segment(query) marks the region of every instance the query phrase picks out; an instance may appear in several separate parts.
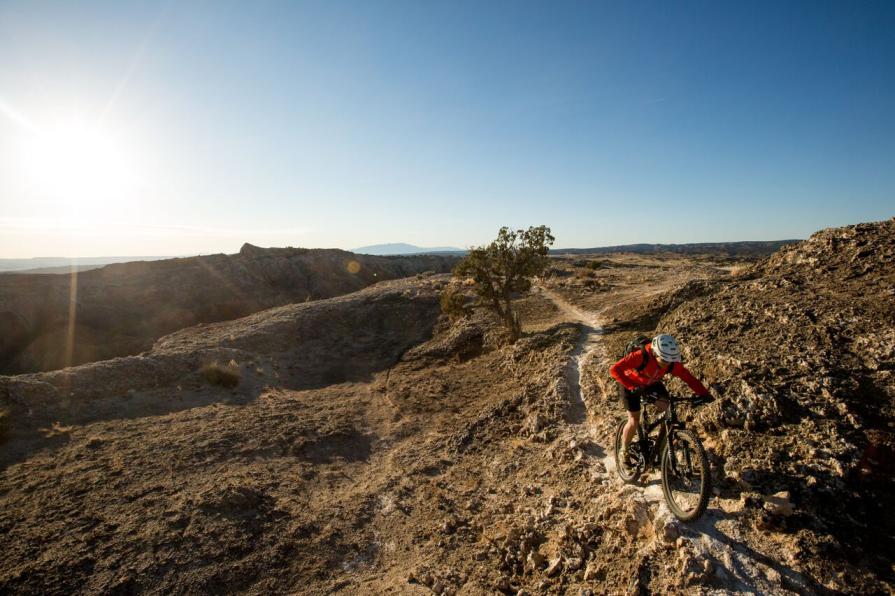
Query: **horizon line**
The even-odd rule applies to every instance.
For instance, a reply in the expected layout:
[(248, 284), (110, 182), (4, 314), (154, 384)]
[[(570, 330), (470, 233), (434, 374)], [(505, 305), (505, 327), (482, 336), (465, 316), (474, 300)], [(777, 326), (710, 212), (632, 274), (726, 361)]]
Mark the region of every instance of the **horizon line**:
[[(691, 246), (725, 244), (795, 242), (802, 241), (806, 238), (781, 238), (772, 240), (745, 240), (690, 242), (663, 243), (637, 242), (621, 244), (593, 246), (550, 248), (551, 252), (571, 250), (605, 249), (638, 246)], [(217, 252), (207, 252), (169, 255), (84, 255), (81, 256), (47, 255), (25, 257), (8, 257), (0, 256), (0, 261), (21, 261), (41, 259), (60, 259), (64, 260), (85, 259), (115, 259), (122, 258), (143, 259), (150, 258), (158, 260), (164, 259), (185, 258), (222, 254), (227, 255), (239, 254), (239, 250), (234, 253), (219, 251)], [(297, 248), (312, 250), (340, 250), (346, 252), (355, 252), (355, 250), (336, 247), (269, 246), (263, 247), (252, 245), (262, 249)], [(469, 248), (458, 248), (449, 250), (433, 250), (430, 252), (467, 252)], [(397, 242), (393, 243), (383, 243), (381, 246), (393, 244), (410, 244), (406, 243)], [(416, 247), (425, 249), (420, 254), (427, 252), (424, 247)], [(380, 246), (374, 244), (367, 247)]]

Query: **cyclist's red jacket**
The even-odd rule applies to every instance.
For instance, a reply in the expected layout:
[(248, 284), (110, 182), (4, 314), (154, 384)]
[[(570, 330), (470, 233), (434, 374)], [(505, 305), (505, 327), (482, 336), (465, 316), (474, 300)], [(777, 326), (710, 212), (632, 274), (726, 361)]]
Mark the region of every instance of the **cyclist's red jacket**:
[[(648, 363), (639, 373), (636, 369), (643, 363), (643, 350), (636, 350), (627, 355), (610, 367), (610, 374), (628, 390), (634, 390), (638, 388), (645, 387), (660, 380), (669, 371), (660, 369), (656, 360), (651, 351), (651, 345), (647, 343), (646, 348)], [(671, 374), (685, 382), (696, 395), (703, 396), (709, 393), (706, 387), (689, 372), (679, 361), (672, 368)]]

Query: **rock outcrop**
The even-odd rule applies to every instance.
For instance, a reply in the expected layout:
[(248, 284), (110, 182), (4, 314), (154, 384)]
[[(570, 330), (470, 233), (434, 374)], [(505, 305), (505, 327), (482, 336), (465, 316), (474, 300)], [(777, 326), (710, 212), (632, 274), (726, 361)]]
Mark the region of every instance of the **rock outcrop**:
[[(194, 387), (203, 384), (199, 369), (208, 362), (236, 362), (242, 375), (239, 393), (258, 391), (264, 382), (274, 380), (278, 386), (293, 389), (307, 389), (368, 378), (371, 373), (388, 367), (408, 348), (429, 338), (439, 314), (438, 291), (447, 277), (435, 275), (418, 280), (384, 282), (364, 290), (336, 298), (276, 307), (236, 320), (194, 326), (161, 338), (148, 352), (53, 371), (0, 377), (0, 400), (17, 424), (10, 434), (26, 436), (53, 424), (79, 424), (104, 415), (96, 400), (118, 401), (112, 406), (123, 411), (141, 408), (128, 401), (136, 395), (166, 387)], [(150, 408), (162, 411), (170, 406), (170, 396), (155, 396)]]
[(456, 261), (455, 257), (423, 255), (400, 257), (381, 257), (354, 254), (335, 249), (261, 248), (246, 243), (237, 255), (218, 255), (116, 264), (74, 275), (42, 275), (8, 274), (0, 277), (0, 375), (56, 369), (75, 364), (135, 354), (149, 349), (158, 337), (195, 324), (234, 319), (264, 309), (289, 303), (331, 297), (356, 291), (374, 283), (430, 271), (447, 272)]
[(798, 549), (808, 561), (815, 555), (813, 576), (833, 579), (840, 588), (860, 584), (862, 575), (891, 575), (891, 553), (895, 551), (895, 527), (887, 505), (895, 500), (895, 246), (895, 219), (821, 231), (802, 243), (785, 247), (740, 277), (705, 289), (664, 316), (657, 328), (682, 337), (686, 362), (710, 384), (720, 400), (696, 416), (706, 435), (714, 435), (718, 479), (724, 486), (755, 493), (750, 514), (757, 529), (798, 534)]

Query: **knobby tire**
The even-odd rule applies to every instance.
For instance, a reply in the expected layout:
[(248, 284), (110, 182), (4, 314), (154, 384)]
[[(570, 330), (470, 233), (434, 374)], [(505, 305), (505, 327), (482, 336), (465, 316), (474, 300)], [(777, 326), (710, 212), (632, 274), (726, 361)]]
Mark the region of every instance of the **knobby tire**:
[(671, 512), (680, 520), (684, 522), (691, 522), (702, 516), (707, 507), (711, 490), (711, 475), (707, 455), (701, 443), (697, 437), (688, 431), (684, 430), (676, 430), (673, 442), (676, 452), (686, 453), (686, 450), (679, 450), (682, 445), (689, 447), (690, 465), (699, 469), (701, 479), (698, 500), (695, 508), (684, 510), (674, 499), (672, 484), (674, 480), (674, 472), (671, 466), (671, 453), (669, 446), (673, 443), (666, 440), (665, 447), (662, 452), (661, 478), (664, 496)]

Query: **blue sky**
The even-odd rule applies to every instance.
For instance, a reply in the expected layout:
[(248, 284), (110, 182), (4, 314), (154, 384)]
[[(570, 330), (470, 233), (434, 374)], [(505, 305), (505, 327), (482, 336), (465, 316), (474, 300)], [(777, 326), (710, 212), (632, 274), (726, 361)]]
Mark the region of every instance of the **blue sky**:
[(345, 248), (384, 242), (464, 246), (488, 242), (500, 226), (551, 225), (559, 246), (593, 246), (642, 242), (688, 242), (805, 237), (819, 228), (893, 217), (895, 208), (895, 3), (796, 2), (774, 3), (432, 2), (0, 2), (0, 257), (183, 254), (236, 251), (244, 243)]

